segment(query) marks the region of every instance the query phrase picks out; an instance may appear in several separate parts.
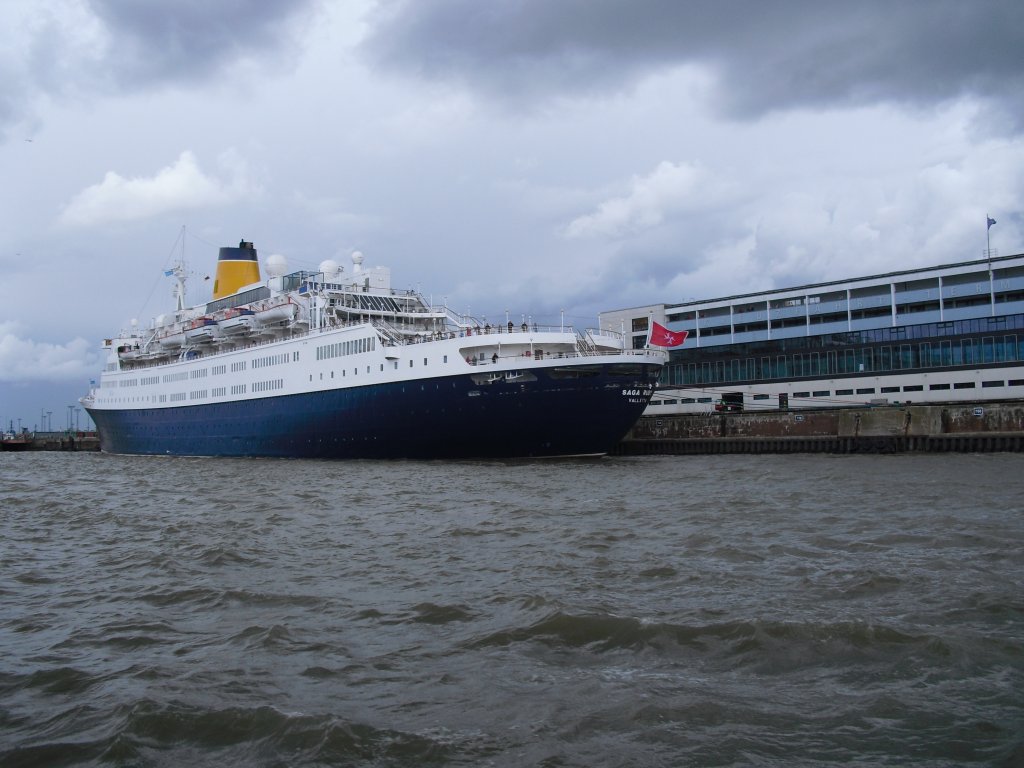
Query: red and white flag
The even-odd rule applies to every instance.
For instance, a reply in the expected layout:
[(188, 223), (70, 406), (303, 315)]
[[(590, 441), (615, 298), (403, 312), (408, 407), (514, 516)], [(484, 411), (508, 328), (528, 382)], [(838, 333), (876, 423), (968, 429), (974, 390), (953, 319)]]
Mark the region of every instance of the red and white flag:
[(649, 346), (668, 347), (676, 347), (682, 345), (688, 336), (688, 331), (673, 331), (652, 320), (651, 329), (648, 342)]

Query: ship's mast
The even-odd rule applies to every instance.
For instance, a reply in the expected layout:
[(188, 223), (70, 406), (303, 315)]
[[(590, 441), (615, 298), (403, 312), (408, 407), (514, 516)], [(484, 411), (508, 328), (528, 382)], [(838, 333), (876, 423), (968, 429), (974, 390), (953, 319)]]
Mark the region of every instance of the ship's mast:
[(176, 300), (176, 314), (185, 309), (186, 295), (186, 290), (187, 268), (185, 260), (185, 244), (186, 240), (185, 233), (185, 227), (183, 226), (180, 236), (181, 242), (181, 252), (180, 256), (171, 269), (163, 273), (167, 276), (173, 276), (176, 280), (175, 286), (172, 289), (172, 294)]
[(184, 262), (178, 261), (168, 273), (171, 276), (175, 277), (176, 281), (175, 285), (172, 290), (172, 294), (176, 300), (176, 311), (179, 312), (185, 309), (186, 281), (187, 274)]

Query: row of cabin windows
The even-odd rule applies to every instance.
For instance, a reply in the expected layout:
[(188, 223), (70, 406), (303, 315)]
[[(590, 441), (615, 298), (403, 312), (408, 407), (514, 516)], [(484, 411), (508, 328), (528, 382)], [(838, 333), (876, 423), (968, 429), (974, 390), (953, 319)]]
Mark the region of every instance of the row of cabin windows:
[[(335, 379), (335, 371), (328, 371), (328, 379)], [(341, 377), (346, 377), (348, 369), (341, 369), (340, 372)], [(429, 363), (429, 358), (422, 358), (422, 364), (426, 367)], [(359, 375), (359, 369), (355, 367), (351, 369), (354, 376)], [(398, 370), (398, 361), (392, 361), (392, 366), (394, 370)], [(415, 364), (415, 360), (409, 359), (409, 367), (412, 368)], [(384, 371), (385, 366), (382, 362), (379, 366), (380, 373)], [(448, 363), (448, 355), (443, 355), (443, 363)], [(371, 366), (366, 366), (365, 373), (370, 374), (371, 370)], [(325, 377), (323, 371), (319, 375), (319, 380), (323, 381)], [(313, 376), (311, 373), (308, 380), (313, 381)]]
[(321, 360), (373, 351), (376, 348), (374, 336), (364, 338), (318, 346), (316, 349), (316, 359)]
[[(353, 349), (361, 351), (372, 351), (375, 347), (374, 341), (371, 337), (346, 343), (318, 348), (318, 360), (320, 350), (351, 344)], [(253, 368), (287, 362), (288, 352), (253, 360)], [(284, 387), (283, 378), (269, 382), (254, 382), (251, 391), (255, 393)], [(205, 399), (208, 395), (208, 390), (197, 390), (188, 394), (176, 393), (171, 395), (171, 402), (187, 399)], [(162, 377), (165, 382), (181, 380), (189, 377), (189, 372), (180, 372), (175, 374), (167, 374)], [(246, 394), (246, 384), (231, 386), (231, 395)], [(198, 378), (207, 376), (207, 369), (196, 369), (191, 372), (191, 378)], [(231, 364), (232, 372), (245, 369), (245, 360)], [(138, 385), (138, 380), (121, 380), (118, 386), (125, 387)], [(213, 389), (213, 397), (225, 396), (225, 388), (221, 387)], [(214, 367), (213, 375), (224, 373), (224, 365)], [(143, 380), (144, 384), (158, 383), (158, 376)], [(292, 352), (292, 360), (297, 362), (299, 353)], [(167, 395), (161, 395), (158, 402), (167, 402)], [(422, 364), (426, 367), (429, 363), (429, 358), (422, 358)], [(392, 361), (394, 370), (398, 370), (398, 361)], [(413, 367), (416, 361), (409, 359), (409, 367)], [(352, 368), (353, 375), (358, 375), (358, 368)], [(443, 355), (443, 362), (448, 363), (448, 355)], [(340, 352), (337, 354), (355, 354), (359, 352)], [(370, 373), (371, 367), (366, 365), (366, 374)], [(348, 370), (341, 370), (341, 376), (345, 376)], [(112, 398), (106, 402), (122, 402)], [(330, 371), (329, 378), (334, 378), (334, 371)], [(383, 362), (380, 366), (380, 372), (384, 370)], [(325, 378), (321, 372), (320, 379)], [(311, 373), (310, 381), (314, 380)]]
[[(914, 385), (850, 388), (832, 390), (819, 390), (794, 392), (790, 397), (794, 399), (807, 399), (861, 395), (867, 395), (923, 392), (926, 387), (922, 384)], [(664, 405), (706, 403), (714, 402), (714, 397), (699, 397), (669, 398), (652, 401), (652, 405)], [(926, 388), (931, 391), (968, 390), (977, 388), (976, 382), (931, 383)], [(981, 382), (981, 387), (986, 389), (1024, 386), (1024, 379), (1010, 379), (1008, 380), (987, 380)], [(766, 393), (754, 393), (750, 399), (757, 401), (776, 399), (777, 395)]]

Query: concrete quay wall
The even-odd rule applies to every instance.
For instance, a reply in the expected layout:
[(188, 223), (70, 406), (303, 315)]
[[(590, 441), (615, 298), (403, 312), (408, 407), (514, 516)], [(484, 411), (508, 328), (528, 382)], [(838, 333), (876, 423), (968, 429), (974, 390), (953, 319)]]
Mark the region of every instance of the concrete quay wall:
[(969, 404), (902, 405), (850, 408), (695, 414), (642, 417), (613, 453), (619, 455), (734, 453), (831, 452), (835, 453), (927, 451), (1024, 451), (1024, 401), (1005, 401)]
[(81, 431), (75, 432), (60, 431), (62, 432), (38, 432), (30, 434), (27, 440), (8, 440), (0, 444), (0, 450), (11, 451), (100, 451), (100, 443), (97, 433)]

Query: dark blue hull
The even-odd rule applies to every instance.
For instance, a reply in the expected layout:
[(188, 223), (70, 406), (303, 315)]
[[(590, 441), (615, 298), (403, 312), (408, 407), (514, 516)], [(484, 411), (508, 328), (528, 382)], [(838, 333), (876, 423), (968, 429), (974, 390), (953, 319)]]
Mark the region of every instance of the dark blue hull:
[(316, 458), (505, 458), (603, 454), (609, 452), (636, 422), (649, 401), (662, 367), (657, 364), (611, 364), (532, 369), (521, 380), (485, 382), (471, 375), (420, 380), (179, 408), (115, 410), (88, 409), (98, 429), (102, 450), (112, 453), (199, 456), (258, 456)]

